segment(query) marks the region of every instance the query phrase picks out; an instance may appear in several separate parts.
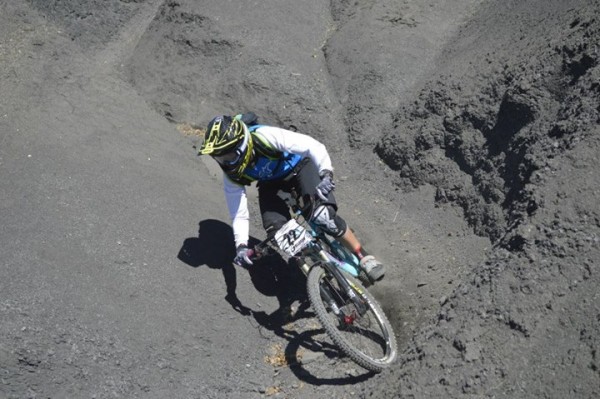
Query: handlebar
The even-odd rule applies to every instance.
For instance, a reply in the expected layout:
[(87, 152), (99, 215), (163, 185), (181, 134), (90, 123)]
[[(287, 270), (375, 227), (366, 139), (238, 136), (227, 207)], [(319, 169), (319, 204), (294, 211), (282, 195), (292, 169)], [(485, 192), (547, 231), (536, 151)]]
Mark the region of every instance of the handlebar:
[[(276, 250), (270, 246), (270, 244), (274, 238), (276, 232), (271, 232), (273, 233), (268, 234), (267, 238), (255, 245), (254, 247), (247, 250), (247, 256), (253, 261), (258, 260), (271, 253)], [(314, 194), (309, 197), (308, 209), (309, 213), (308, 217), (304, 216), (304, 220), (307, 221), (313, 218), (315, 210), (324, 202), (319, 198), (317, 194)], [(296, 204), (290, 204), (291, 206), (296, 205), (300, 209), (299, 199), (296, 193), (292, 193), (291, 197)], [(302, 214), (305, 212), (301, 212)]]

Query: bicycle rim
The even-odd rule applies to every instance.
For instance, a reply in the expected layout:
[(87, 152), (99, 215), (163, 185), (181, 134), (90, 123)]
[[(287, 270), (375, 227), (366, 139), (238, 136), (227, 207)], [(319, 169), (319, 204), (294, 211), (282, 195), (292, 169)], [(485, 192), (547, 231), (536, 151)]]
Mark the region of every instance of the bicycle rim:
[[(362, 315), (349, 298), (343, 293), (335, 279), (320, 266), (312, 267), (308, 275), (307, 288), (310, 301), (316, 314), (324, 329), (340, 350), (356, 363), (368, 370), (376, 372), (380, 372), (395, 361), (397, 354), (397, 344), (391, 325), (380, 306), (375, 299), (357, 279), (348, 276), (347, 280), (351, 283), (356, 294), (361, 297), (366, 306), (366, 311)], [(334, 304), (330, 303), (328, 296), (333, 299)]]

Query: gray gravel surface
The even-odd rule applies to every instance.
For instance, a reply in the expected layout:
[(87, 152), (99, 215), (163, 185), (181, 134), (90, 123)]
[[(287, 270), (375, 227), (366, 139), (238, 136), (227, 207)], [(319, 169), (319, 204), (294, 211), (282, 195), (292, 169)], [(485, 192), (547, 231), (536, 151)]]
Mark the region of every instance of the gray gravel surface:
[[(600, 320), (598, 277), (600, 215), (598, 185), (600, 99), (598, 55), (600, 6), (593, 0), (460, 1), (276, 1), (30, 0), (22, 2), (0, 1), (0, 345), (0, 397), (5, 398), (393, 398), (481, 397), (508, 398), (594, 398), (600, 395), (598, 356)], [(193, 147), (202, 139), (189, 128), (191, 124), (205, 125), (214, 114), (255, 110), (265, 123), (294, 127), (326, 143), (334, 161), (340, 211), (368, 248), (388, 264), (387, 278), (371, 288), (394, 325), (401, 351), (398, 363), (380, 375), (372, 375), (336, 353), (307, 304), (302, 275), (280, 261), (245, 270), (232, 267), (233, 244), (218, 171), (212, 161), (196, 157)], [(263, 238), (256, 203), (251, 202), (253, 239)]]

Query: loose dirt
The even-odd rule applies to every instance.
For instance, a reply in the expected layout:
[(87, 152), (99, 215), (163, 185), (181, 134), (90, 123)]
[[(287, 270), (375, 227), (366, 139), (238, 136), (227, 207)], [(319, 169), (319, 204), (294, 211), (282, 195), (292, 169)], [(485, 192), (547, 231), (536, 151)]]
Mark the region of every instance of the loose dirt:
[[(595, 0), (460, 1), (263, 1), (255, 3), (181, 0), (42, 1), (0, 2), (0, 307), (0, 396), (10, 398), (40, 397), (151, 398), (306, 398), (397, 397), (594, 398), (600, 395), (598, 356), (600, 329), (599, 264), (600, 216), (598, 182), (600, 131), (599, 5)], [(196, 156), (194, 148), (202, 139), (202, 127), (216, 114), (254, 110), (264, 123), (297, 129), (326, 143), (334, 162), (340, 212), (369, 249), (389, 265), (386, 279), (371, 288), (394, 324), (402, 352), (396, 366), (375, 376), (341, 357), (325, 337), (306, 302), (301, 274), (279, 261), (246, 271), (232, 267), (233, 245), (218, 169), (212, 161)], [(253, 240), (263, 238), (256, 202), (251, 202)]]

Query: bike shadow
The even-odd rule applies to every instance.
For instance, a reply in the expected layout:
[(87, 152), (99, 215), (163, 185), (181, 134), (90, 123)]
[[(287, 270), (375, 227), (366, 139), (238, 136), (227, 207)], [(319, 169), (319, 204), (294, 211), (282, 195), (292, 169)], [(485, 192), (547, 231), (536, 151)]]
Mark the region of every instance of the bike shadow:
[[(336, 385), (355, 384), (366, 380), (375, 374), (368, 372), (362, 375), (331, 378), (320, 378), (312, 374), (298, 354), (302, 350), (323, 354), (326, 359), (340, 358), (340, 353), (336, 346), (315, 338), (317, 334), (322, 334), (323, 330), (319, 328), (301, 332), (285, 327), (297, 322), (314, 319), (315, 315), (309, 309), (310, 305), (306, 293), (306, 277), (295, 264), (290, 264), (277, 254), (270, 255), (256, 262), (246, 270), (233, 265), (232, 261), (235, 256), (232, 228), (220, 220), (208, 219), (199, 222), (198, 237), (186, 238), (177, 256), (183, 263), (195, 268), (205, 265), (212, 269), (218, 269), (222, 271), (226, 287), (225, 300), (240, 314), (251, 317), (263, 328), (288, 341), (284, 354), (287, 366), (298, 379), (313, 385)], [(236, 295), (238, 270), (248, 272), (251, 281), (256, 290), (265, 296), (276, 297), (279, 307), (273, 312), (269, 314), (263, 311), (257, 311), (243, 304)], [(251, 237), (248, 245), (252, 246), (258, 243), (258, 239)], [(297, 309), (292, 311), (293, 303), (298, 303)]]
[[(344, 357), (337, 346), (332, 343), (316, 320), (316, 316), (310, 308), (310, 304), (306, 292), (306, 277), (292, 259), (289, 263), (278, 256), (268, 262), (281, 270), (289, 269), (287, 276), (293, 283), (294, 295), (290, 295), (290, 286), (282, 285), (288, 293), (280, 303), (280, 308), (269, 314), (263, 311), (251, 311), (251, 315), (259, 325), (279, 337), (286, 340), (287, 344), (283, 350), (283, 354), (285, 361), (281, 366), (286, 366), (299, 380), (312, 385), (351, 385), (363, 382), (376, 374), (366, 370), (360, 375), (352, 375), (346, 374), (347, 368), (341, 368), (340, 372), (345, 376), (338, 376), (327, 378), (318, 375), (331, 374), (332, 368), (329, 361), (338, 361)], [(361, 367), (352, 363), (351, 369), (362, 369)], [(297, 300), (297, 306), (293, 305)]]
[[(331, 375), (336, 366), (332, 366), (332, 361), (337, 362), (344, 357), (337, 346), (330, 342), (323, 328), (314, 326), (315, 314), (311, 311), (307, 297), (292, 314), (289, 309), (281, 308), (270, 314), (263, 312), (252, 312), (252, 316), (262, 327), (271, 331), (276, 335), (286, 340), (287, 344), (283, 351), (284, 362), (280, 361), (278, 355), (273, 356), (279, 361), (277, 367), (287, 367), (300, 380), (308, 384), (317, 386), (326, 385), (338, 386), (345, 385), (352, 385), (363, 382), (374, 376), (374, 372), (365, 370), (361, 375), (353, 375), (347, 374), (348, 369), (363, 369), (352, 362), (350, 367), (341, 367), (338, 371), (344, 375), (326, 378), (321, 376), (327, 374)], [(312, 322), (313, 326), (307, 329), (298, 327), (300, 325)]]

